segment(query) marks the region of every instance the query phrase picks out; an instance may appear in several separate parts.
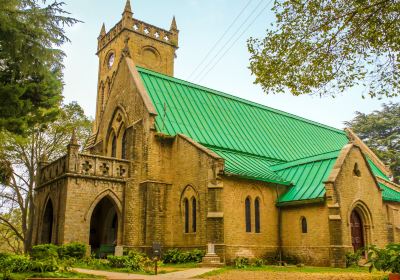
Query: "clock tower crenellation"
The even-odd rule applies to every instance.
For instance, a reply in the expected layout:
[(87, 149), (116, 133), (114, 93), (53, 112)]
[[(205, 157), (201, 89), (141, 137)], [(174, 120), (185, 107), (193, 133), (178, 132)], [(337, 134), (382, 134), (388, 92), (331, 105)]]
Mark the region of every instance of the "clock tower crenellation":
[(99, 60), (98, 89), (95, 127), (94, 128), (96, 132), (105, 106), (107, 102), (119, 60), (124, 55), (129, 55), (136, 65), (146, 68), (168, 75), (173, 76), (175, 53), (178, 48), (178, 38), (179, 32), (176, 22), (175, 17), (173, 17), (170, 29), (166, 30), (144, 22), (134, 18), (131, 7), (130, 0), (127, 0), (121, 19), (118, 23), (107, 32), (103, 23), (98, 39), (98, 44), (97, 53)]

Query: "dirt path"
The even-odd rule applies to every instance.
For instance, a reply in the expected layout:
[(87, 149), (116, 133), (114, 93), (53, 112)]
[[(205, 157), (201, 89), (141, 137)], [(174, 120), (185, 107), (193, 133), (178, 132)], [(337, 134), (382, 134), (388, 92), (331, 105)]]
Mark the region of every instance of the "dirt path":
[(146, 275), (136, 274), (117, 272), (113, 272), (97, 270), (93, 270), (77, 268), (74, 268), (74, 271), (78, 272), (83, 273), (106, 277), (107, 279), (116, 280), (176, 280), (187, 279), (192, 278), (197, 276), (214, 270), (214, 268), (195, 268), (187, 269), (180, 271), (163, 274), (155, 275)]
[(354, 273), (322, 273), (288, 272), (280, 272), (258, 271), (228, 271), (228, 272), (218, 275), (208, 277), (207, 279), (212, 280), (376, 280), (381, 279), (385, 274)]

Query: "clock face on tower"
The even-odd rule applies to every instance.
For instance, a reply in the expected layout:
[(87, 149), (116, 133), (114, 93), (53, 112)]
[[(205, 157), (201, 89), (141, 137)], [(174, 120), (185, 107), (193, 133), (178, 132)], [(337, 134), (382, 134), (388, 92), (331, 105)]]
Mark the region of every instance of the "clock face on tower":
[(113, 66), (115, 59), (115, 55), (116, 54), (112, 53), (108, 56), (107, 64), (108, 68), (111, 68)]

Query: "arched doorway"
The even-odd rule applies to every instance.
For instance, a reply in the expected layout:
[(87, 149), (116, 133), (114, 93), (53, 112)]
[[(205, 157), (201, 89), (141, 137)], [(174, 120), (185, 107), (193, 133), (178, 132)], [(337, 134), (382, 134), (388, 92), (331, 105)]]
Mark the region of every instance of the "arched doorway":
[(363, 222), (359, 213), (355, 210), (353, 210), (350, 217), (351, 230), (351, 234), (352, 244), (354, 251), (356, 251), (365, 247), (364, 236), (364, 227)]
[(103, 256), (101, 254), (114, 253), (114, 249), (117, 244), (118, 224), (118, 216), (116, 208), (114, 205), (112, 200), (107, 195), (97, 204), (93, 211), (90, 222), (90, 236), (89, 243), (93, 252), (94, 252), (99, 256)]
[(43, 217), (42, 229), (41, 236), (41, 243), (43, 244), (47, 244), (52, 242), (53, 228), (53, 205), (51, 200), (49, 199), (46, 205)]

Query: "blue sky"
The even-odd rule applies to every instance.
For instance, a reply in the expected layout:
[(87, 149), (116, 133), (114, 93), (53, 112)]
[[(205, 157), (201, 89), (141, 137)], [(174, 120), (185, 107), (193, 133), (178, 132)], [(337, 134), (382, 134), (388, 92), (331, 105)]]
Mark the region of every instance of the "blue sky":
[[(380, 108), (381, 104), (388, 101), (399, 102), (400, 97), (382, 100), (366, 98), (361, 98), (362, 89), (353, 89), (336, 97), (300, 96), (265, 94), (259, 86), (253, 84), (254, 78), (248, 68), (249, 60), (246, 43), (249, 37), (262, 37), (266, 30), (274, 20), (274, 14), (270, 11), (273, 1), (266, 0), (131, 0), (134, 17), (165, 29), (169, 29), (173, 14), (175, 15), (180, 32), (179, 45), (175, 62), (175, 77), (191, 81), (275, 108), (319, 122), (339, 128), (344, 128), (343, 122), (352, 119), (355, 111), (367, 113)], [(125, 4), (125, 0), (64, 0), (66, 4), (65, 8), (74, 17), (84, 22), (67, 29), (67, 36), (71, 39), (71, 43), (65, 44), (63, 48), (67, 55), (65, 59), (64, 81), (65, 85), (64, 92), (65, 102), (77, 101), (84, 109), (87, 114), (93, 117), (95, 113), (98, 66), (98, 60), (95, 54), (97, 46), (97, 39), (102, 23), (105, 23), (107, 31), (119, 21)], [(208, 66), (202, 73), (207, 73), (200, 81), (191, 74), (201, 62), (212, 47), (219, 40), (226, 30), (244, 7), (247, 7), (235, 22), (228, 33), (199, 69)], [(221, 58), (217, 52), (226, 54)], [(229, 44), (223, 44), (232, 38)]]

